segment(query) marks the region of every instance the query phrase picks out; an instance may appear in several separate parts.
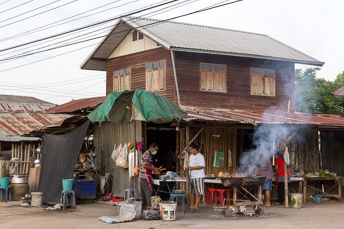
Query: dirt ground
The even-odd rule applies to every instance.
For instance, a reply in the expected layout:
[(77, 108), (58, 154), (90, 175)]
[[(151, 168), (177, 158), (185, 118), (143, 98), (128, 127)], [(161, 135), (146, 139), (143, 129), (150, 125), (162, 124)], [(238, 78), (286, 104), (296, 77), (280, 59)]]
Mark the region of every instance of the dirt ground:
[(200, 229), (204, 228), (208, 229), (213, 228), (219, 229), (224, 228), (276, 228), (303, 228), (308, 229), (324, 228), (329, 229), (340, 228), (344, 228), (344, 202), (328, 201), (321, 204), (308, 203), (301, 209), (286, 209), (280, 206), (274, 206), (265, 210), (265, 215), (257, 217), (226, 217), (220, 214), (209, 207), (202, 207), (199, 213), (186, 213), (178, 212), (177, 220), (172, 222), (157, 220), (159, 221), (150, 221), (138, 220), (133, 222), (118, 224), (107, 224), (97, 220), (98, 217), (106, 215), (110, 216), (115, 215), (115, 211), (114, 207), (99, 203), (78, 205), (75, 210), (57, 211), (48, 211), (42, 208), (26, 208), (19, 206), (19, 202), (4, 203), (0, 203), (0, 228), (5, 229), (9, 228), (14, 229), (42, 229), (55, 229), (59, 228), (76, 229), (91, 229), (114, 228), (126, 229), (133, 228), (137, 229), (141, 228), (145, 229), (176, 228), (190, 229), (195, 228)]

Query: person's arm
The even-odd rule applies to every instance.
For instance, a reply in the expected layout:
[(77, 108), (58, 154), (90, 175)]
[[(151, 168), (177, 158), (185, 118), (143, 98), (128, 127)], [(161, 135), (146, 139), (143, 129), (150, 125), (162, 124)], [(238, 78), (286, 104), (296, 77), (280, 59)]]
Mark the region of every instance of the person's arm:
[(188, 168), (191, 170), (199, 170), (204, 169), (204, 166), (192, 166)]
[(144, 162), (143, 161), (142, 166), (145, 170), (153, 170), (156, 168), (154, 166), (149, 164), (150, 163)]

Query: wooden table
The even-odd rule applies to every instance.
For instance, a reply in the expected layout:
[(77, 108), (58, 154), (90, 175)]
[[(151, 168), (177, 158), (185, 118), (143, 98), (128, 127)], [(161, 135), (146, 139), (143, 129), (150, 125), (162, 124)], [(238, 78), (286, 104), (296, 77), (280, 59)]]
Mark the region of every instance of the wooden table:
[[(307, 188), (317, 191), (324, 195), (326, 197), (330, 197), (338, 199), (341, 199), (342, 195), (342, 177), (340, 177), (338, 181), (333, 178), (329, 177), (310, 177), (306, 176), (304, 177), (303, 188), (303, 194), (304, 202), (306, 202), (307, 198)], [(324, 183), (329, 181), (333, 181), (334, 183), (335, 184), (328, 188), (324, 185)], [(329, 192), (331, 192), (336, 189), (337, 189), (337, 193), (335, 194)], [(322, 187), (320, 190), (316, 185), (321, 185)]]

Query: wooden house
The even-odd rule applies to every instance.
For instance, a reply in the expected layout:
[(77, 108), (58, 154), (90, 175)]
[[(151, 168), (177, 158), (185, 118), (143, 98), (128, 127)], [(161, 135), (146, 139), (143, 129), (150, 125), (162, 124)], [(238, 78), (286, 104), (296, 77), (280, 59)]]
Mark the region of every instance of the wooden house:
[[(311, 168), (319, 168), (324, 165), (344, 175), (343, 165), (335, 168), (329, 163), (327, 154), (336, 154), (324, 146), (331, 147), (331, 143), (320, 145), (321, 141), (331, 141), (328, 135), (343, 136), (344, 119), (339, 116), (302, 114), (295, 112), (294, 98), (295, 64), (322, 66), (323, 62), (317, 60), (269, 36), (262, 34), (170, 21), (162, 21), (146, 18), (121, 18), (109, 34), (82, 65), (82, 69), (102, 71), (106, 71), (106, 93), (121, 90), (130, 90), (141, 89), (159, 93), (189, 113), (185, 123), (176, 123), (161, 125), (136, 122), (119, 125), (105, 123), (95, 129), (95, 143), (101, 156), (99, 162), (104, 171), (119, 174), (115, 176), (114, 194), (123, 195), (124, 188), (129, 184), (118, 177), (127, 177), (125, 170), (114, 167), (110, 159), (113, 145), (130, 141), (157, 142), (160, 147), (160, 155), (156, 160), (168, 169), (183, 172), (182, 165), (183, 161), (178, 159), (182, 150), (193, 137), (197, 135), (196, 141), (200, 143), (207, 162), (206, 174), (214, 174), (219, 171), (230, 172), (235, 171), (239, 162), (240, 155), (251, 147), (254, 129), (263, 123), (271, 125), (302, 125), (308, 127), (300, 130), (307, 141), (299, 142), (293, 146), (295, 164), (300, 169)], [(225, 163), (219, 166), (214, 166), (214, 155), (217, 150), (225, 153)]]

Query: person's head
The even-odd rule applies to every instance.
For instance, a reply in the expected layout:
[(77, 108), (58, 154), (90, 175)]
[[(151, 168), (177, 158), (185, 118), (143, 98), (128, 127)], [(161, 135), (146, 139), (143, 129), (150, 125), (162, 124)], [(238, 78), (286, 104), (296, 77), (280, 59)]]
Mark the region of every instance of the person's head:
[(148, 151), (149, 151), (151, 155), (155, 155), (157, 153), (158, 147), (156, 143), (151, 143), (148, 149)]
[(189, 147), (190, 153), (193, 154), (197, 154), (199, 149), (199, 146), (195, 143), (191, 143)]

